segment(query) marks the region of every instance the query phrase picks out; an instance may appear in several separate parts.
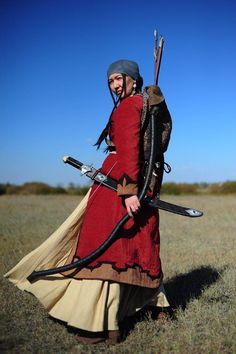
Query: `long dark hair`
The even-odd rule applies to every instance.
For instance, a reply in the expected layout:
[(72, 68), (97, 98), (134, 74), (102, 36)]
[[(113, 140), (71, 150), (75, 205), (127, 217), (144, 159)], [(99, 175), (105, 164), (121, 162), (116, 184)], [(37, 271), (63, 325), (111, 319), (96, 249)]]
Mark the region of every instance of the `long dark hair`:
[[(108, 85), (109, 91), (111, 95), (113, 102), (114, 105), (110, 115), (107, 123), (105, 127), (101, 133), (97, 141), (94, 145), (95, 146), (97, 146), (97, 150), (99, 149), (104, 139), (106, 142), (108, 134), (110, 126), (111, 126), (111, 118), (113, 113), (118, 106), (121, 100), (122, 93), (126, 90), (126, 74), (121, 74), (123, 78), (123, 82), (122, 91), (119, 97), (116, 100), (115, 96), (110, 87), (109, 81), (108, 80)], [(141, 76), (139, 76), (137, 80), (136, 78), (136, 84), (135, 93), (137, 93), (141, 92), (143, 83), (143, 80)], [(105, 148), (104, 152), (108, 152), (108, 148)]]

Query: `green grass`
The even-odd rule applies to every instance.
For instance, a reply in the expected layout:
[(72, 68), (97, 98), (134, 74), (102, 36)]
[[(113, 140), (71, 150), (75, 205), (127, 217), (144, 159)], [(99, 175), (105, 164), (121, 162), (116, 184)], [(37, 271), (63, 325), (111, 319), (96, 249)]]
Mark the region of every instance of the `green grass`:
[[(103, 344), (92, 346), (84, 346), (77, 343), (73, 333), (69, 333), (64, 325), (49, 318), (46, 311), (32, 295), (20, 291), (5, 279), (1, 278), (0, 301), (1, 317), (0, 340), (0, 350), (5, 353), (167, 353), (181, 354), (190, 353), (236, 353), (236, 343), (235, 334), (236, 322), (235, 318), (236, 292), (235, 252), (236, 220), (235, 214), (236, 206), (236, 198), (232, 196), (169, 196), (163, 199), (205, 211), (203, 217), (194, 219), (171, 214), (166, 212), (161, 212), (161, 253), (167, 293), (174, 310), (175, 319), (170, 324), (162, 324), (151, 319), (149, 315), (133, 324), (133, 328), (123, 343), (110, 347)], [(62, 223), (79, 202), (79, 196), (0, 196), (0, 234), (1, 246), (0, 253), (2, 261), (1, 275), (11, 268), (26, 254), (40, 244)]]

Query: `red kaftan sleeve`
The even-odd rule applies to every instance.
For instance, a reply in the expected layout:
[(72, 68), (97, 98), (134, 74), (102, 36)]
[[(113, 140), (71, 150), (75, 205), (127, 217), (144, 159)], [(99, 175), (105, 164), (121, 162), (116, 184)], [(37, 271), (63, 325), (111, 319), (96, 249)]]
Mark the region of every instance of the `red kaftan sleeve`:
[(114, 141), (116, 146), (118, 170), (120, 174), (118, 182), (117, 192), (119, 196), (126, 195), (137, 195), (138, 193), (139, 160), (140, 142), (141, 115), (142, 111), (142, 96), (137, 97), (135, 96), (126, 98), (119, 106), (115, 112), (114, 119)]

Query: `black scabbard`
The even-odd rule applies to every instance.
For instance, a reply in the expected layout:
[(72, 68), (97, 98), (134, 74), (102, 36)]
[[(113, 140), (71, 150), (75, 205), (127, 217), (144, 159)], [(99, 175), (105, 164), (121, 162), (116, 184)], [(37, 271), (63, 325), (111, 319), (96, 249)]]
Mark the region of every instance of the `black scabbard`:
[[(85, 175), (91, 179), (105, 186), (114, 191), (117, 191), (117, 181), (108, 176), (104, 175), (100, 170), (93, 167), (85, 164), (71, 157), (67, 156), (63, 158), (64, 162), (69, 164), (81, 171), (82, 175)], [(166, 211), (171, 213), (189, 217), (198, 217), (204, 215), (201, 211), (188, 207), (186, 207), (167, 202), (156, 197), (152, 198), (147, 196), (144, 196), (142, 203), (154, 208)]]

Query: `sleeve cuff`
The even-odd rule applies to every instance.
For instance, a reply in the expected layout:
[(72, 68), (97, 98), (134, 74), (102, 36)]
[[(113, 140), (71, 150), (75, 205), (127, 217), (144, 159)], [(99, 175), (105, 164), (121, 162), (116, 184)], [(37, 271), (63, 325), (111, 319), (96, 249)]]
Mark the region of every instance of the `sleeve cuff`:
[(117, 192), (118, 196), (129, 195), (137, 195), (138, 193), (138, 185), (136, 182), (132, 181), (128, 175), (124, 175), (119, 179), (117, 187)]

